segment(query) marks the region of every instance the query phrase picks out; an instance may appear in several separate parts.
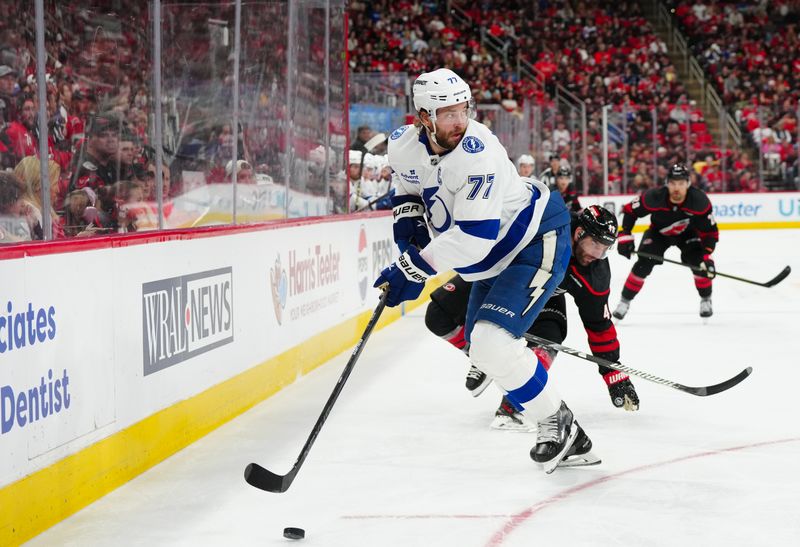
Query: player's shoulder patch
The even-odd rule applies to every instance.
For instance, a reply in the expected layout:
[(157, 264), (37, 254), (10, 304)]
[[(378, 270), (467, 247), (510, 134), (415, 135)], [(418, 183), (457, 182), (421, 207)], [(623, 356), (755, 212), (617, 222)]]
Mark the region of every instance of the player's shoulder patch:
[(391, 133), (390, 138), (392, 140), (396, 140), (402, 136), (408, 129), (411, 125), (405, 125), (396, 129)]
[(485, 149), (485, 144), (477, 137), (470, 135), (464, 137), (462, 141), (462, 147), (466, 153), (474, 154), (479, 153)]

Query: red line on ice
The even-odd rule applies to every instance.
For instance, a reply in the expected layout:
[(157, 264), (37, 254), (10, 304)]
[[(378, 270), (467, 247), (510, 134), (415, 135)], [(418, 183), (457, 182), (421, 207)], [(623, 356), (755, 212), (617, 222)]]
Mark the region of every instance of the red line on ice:
[(800, 441), (800, 437), (756, 443), (698, 453), (669, 460), (640, 466), (602, 477), (568, 489), (561, 492), (528, 508), (521, 512), (511, 516), (509, 521), (498, 531), (492, 537), (486, 544), (486, 547), (496, 547), (502, 545), (508, 535), (539, 512), (544, 509), (575, 494), (626, 475), (637, 472), (665, 466), (689, 460), (715, 456), (731, 452), (764, 446)]

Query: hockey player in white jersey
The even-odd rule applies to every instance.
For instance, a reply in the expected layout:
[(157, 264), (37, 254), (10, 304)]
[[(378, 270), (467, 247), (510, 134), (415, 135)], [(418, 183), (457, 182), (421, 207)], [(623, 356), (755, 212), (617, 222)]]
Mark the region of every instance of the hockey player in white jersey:
[(570, 259), (570, 218), (562, 199), (537, 180), (520, 178), (504, 147), (485, 125), (470, 119), (473, 108), (469, 86), (451, 70), (439, 69), (419, 76), (413, 86), (413, 98), (418, 117), (416, 124), (403, 126), (392, 133), (389, 140), (389, 162), (393, 170), (394, 238), (402, 254), (395, 263), (382, 271), (374, 286), (388, 285), (387, 305), (394, 306), (419, 296), (427, 279), (438, 272), (454, 270), (473, 285), (467, 310), (465, 334), (470, 343), (470, 357), (476, 367), (490, 375), (516, 408), (538, 424), (537, 442), (530, 454), (549, 474), (564, 459), (592, 446), (589, 439), (548, 380), (547, 371), (522, 338), (561, 281)]
[[(370, 208), (370, 201), (375, 197), (376, 187), (376, 182), (365, 174), (366, 171), (372, 168), (368, 163), (366, 158), (362, 156), (362, 152), (357, 150), (349, 150), (349, 163), (348, 168), (350, 179), (349, 183), (350, 187), (350, 193), (349, 206), (351, 212), (357, 210)], [(370, 153), (366, 156), (372, 156)]]

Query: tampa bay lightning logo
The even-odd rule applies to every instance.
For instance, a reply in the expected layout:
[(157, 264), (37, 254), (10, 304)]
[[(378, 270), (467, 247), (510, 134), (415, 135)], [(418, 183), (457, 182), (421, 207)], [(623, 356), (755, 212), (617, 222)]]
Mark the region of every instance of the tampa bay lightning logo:
[(436, 195), (438, 188), (425, 188), (423, 191), (423, 200), (425, 203), (431, 225), (432, 228), (439, 233), (446, 231), (450, 227), (451, 221), (451, 216), (444, 202), (440, 196)]
[(474, 136), (468, 136), (463, 139), (462, 144), (462, 148), (468, 153), (474, 154), (482, 151), (485, 149), (485, 145), (481, 140)]
[(396, 140), (401, 137), (408, 128), (410, 126), (403, 126), (396, 129), (391, 133), (390, 138), (390, 139), (395, 140)]

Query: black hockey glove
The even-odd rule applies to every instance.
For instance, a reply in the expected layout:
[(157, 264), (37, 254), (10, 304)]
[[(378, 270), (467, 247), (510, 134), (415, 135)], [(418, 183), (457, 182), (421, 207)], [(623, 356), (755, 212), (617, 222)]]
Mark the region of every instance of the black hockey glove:
[(623, 256), (628, 259), (630, 259), (635, 246), (634, 241), (632, 234), (623, 232), (619, 234), (617, 241), (617, 247), (619, 254)]
[(706, 278), (713, 279), (716, 275), (715, 265), (714, 261), (709, 254), (703, 256), (702, 261), (700, 265), (700, 269), (704, 271)]

